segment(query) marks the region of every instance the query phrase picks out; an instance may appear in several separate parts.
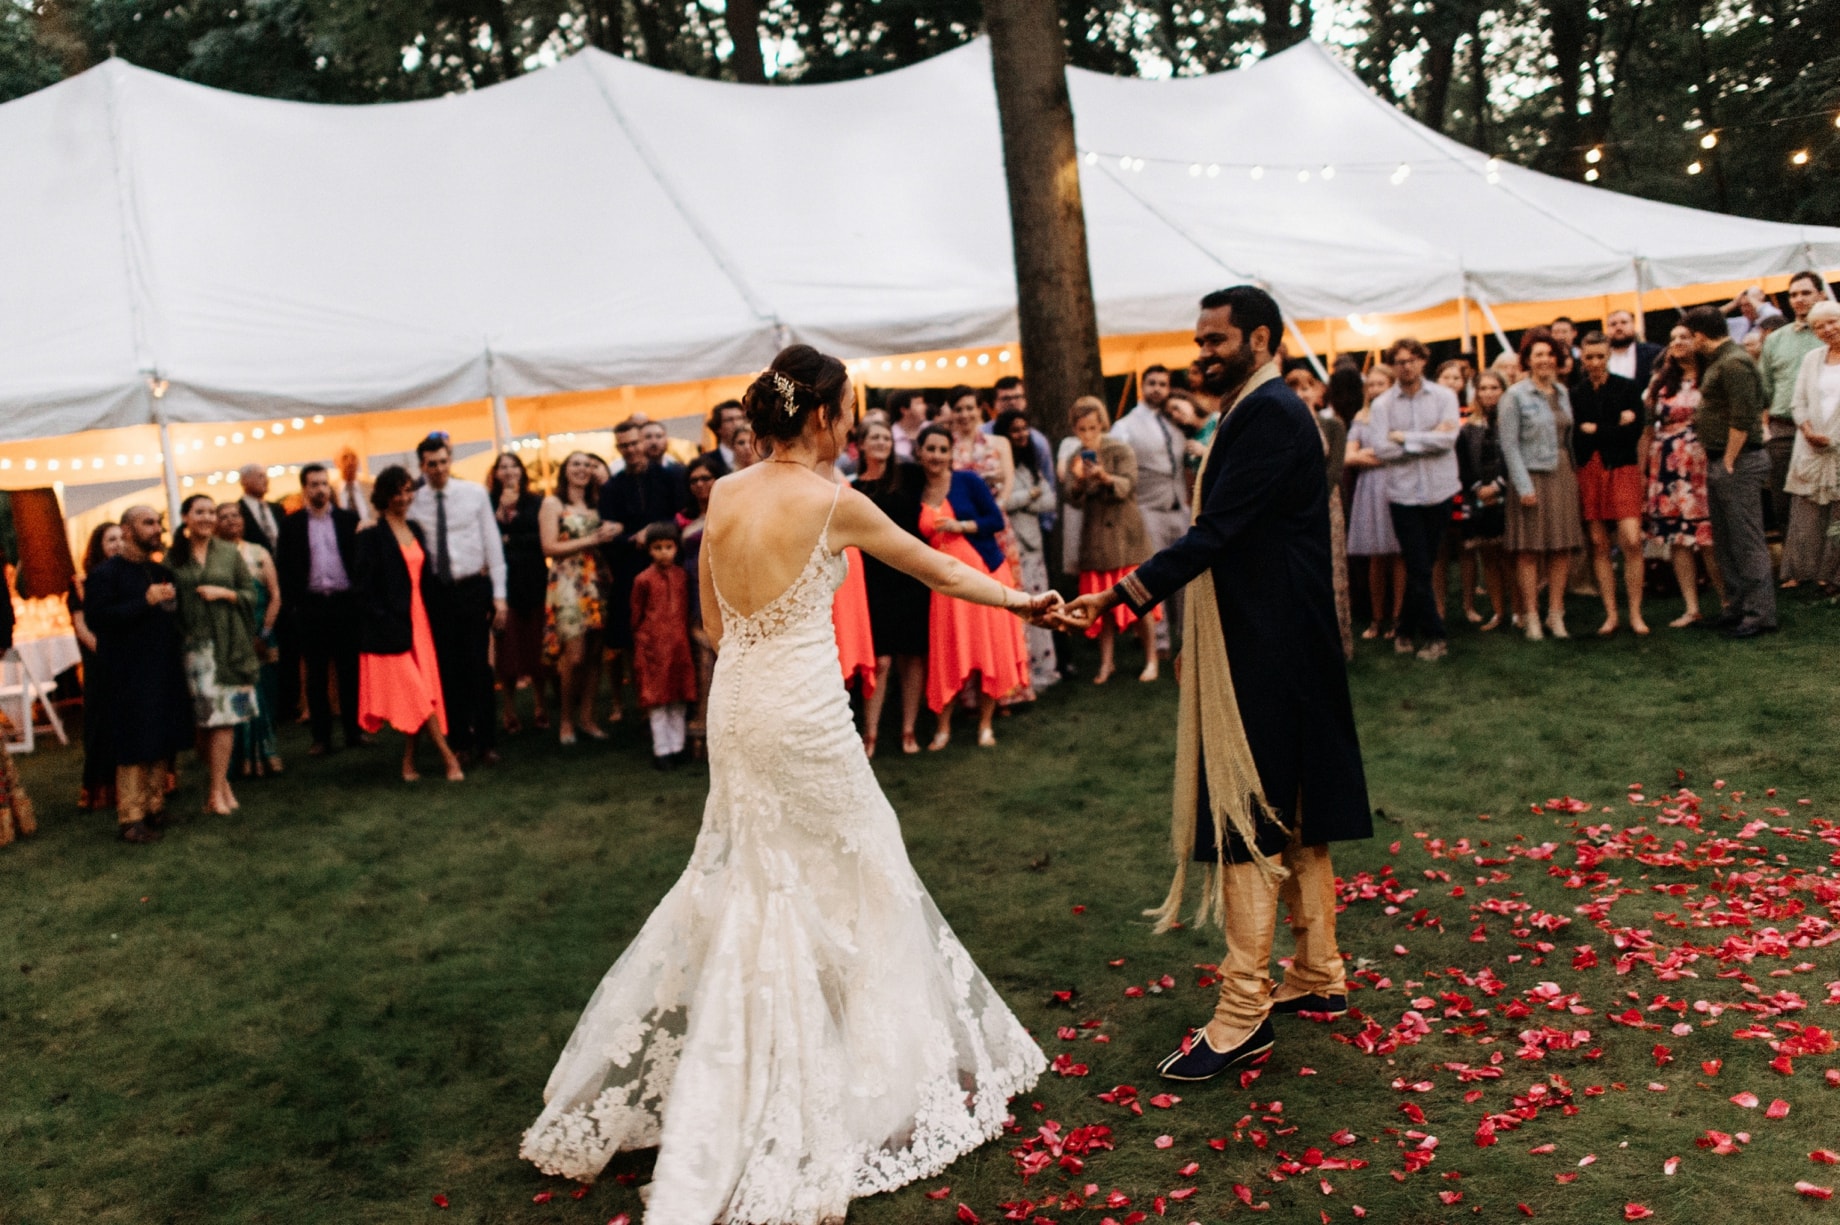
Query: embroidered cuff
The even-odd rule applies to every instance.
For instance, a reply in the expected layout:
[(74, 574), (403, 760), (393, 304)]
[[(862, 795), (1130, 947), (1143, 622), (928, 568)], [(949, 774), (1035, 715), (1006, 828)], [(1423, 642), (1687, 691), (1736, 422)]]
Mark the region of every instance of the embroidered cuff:
[(1155, 602), (1149, 591), (1133, 571), (1118, 582), (1114, 588), (1123, 603), (1135, 614), (1140, 616)]

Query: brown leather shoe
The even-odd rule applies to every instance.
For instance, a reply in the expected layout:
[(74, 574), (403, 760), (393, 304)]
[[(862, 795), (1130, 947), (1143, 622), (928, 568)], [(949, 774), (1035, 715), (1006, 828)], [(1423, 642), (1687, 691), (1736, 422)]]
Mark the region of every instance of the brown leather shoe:
[(159, 841), (163, 836), (159, 831), (148, 827), (147, 823), (143, 820), (124, 825), (120, 828), (119, 837), (121, 841), (138, 844), (147, 844)]

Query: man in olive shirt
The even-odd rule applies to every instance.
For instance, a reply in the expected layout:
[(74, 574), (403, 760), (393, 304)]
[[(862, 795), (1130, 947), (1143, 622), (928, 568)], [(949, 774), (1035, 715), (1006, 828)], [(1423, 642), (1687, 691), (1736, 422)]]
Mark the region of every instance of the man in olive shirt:
[(1808, 326), (1806, 318), (1813, 306), (1826, 298), (1826, 286), (1818, 272), (1800, 271), (1790, 278), (1787, 297), (1793, 314), (1793, 322), (1770, 333), (1758, 361), (1764, 393), (1769, 402), (1766, 446), (1770, 458), (1769, 501), (1769, 528), (1776, 533), (1786, 532), (1791, 500), (1784, 487), (1797, 432), (1792, 412), (1793, 393), (1801, 362), (1807, 352), (1825, 347)]
[(1774, 585), (1763, 523), (1763, 498), (1769, 475), (1769, 459), (1764, 448), (1762, 423), (1768, 404), (1757, 365), (1729, 335), (1723, 315), (1715, 307), (1699, 307), (1687, 312), (1681, 322), (1690, 331), (1702, 365), (1701, 401), (1694, 420), (1695, 431), (1707, 453), (1709, 506), (1715, 557), (1725, 579), (1725, 612), (1713, 625), (1734, 638), (1750, 638), (1777, 629)]

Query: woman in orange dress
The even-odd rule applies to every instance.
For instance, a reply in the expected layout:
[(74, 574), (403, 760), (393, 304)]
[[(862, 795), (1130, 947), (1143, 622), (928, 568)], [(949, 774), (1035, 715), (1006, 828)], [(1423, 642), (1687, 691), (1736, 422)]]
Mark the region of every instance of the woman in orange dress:
[(433, 637), (422, 596), (423, 586), (432, 579), (432, 568), (420, 527), (407, 517), (414, 490), (407, 470), (395, 464), (377, 474), (371, 496), (381, 521), (355, 538), (352, 576), (360, 610), (359, 643), (360, 652), (359, 723), (366, 732), (374, 733), (387, 724), (406, 734), (402, 771), (404, 781), (418, 781), (414, 752), (421, 732), (426, 731), (442, 757), (448, 781), (461, 781), (465, 775), (445, 736), (446, 720)]
[[(991, 724), (998, 700), (1029, 684), (1029, 659), (1021, 622), (998, 609), (968, 604), (933, 592), (930, 613), (926, 700), (938, 719), (938, 731), (928, 748), (937, 752), (949, 744), (954, 703), (961, 691), (977, 685), (980, 747), (992, 747), (996, 743)], [(927, 426), (916, 443), (926, 481), (921, 496), (919, 531), (933, 547), (1013, 588), (1017, 585), (997, 539), (1006, 522), (982, 478), (975, 472), (953, 470), (952, 434), (940, 426)]]
[[(847, 561), (847, 575), (833, 598), (833, 622), (845, 688), (860, 685), (860, 695), (865, 701), (875, 693), (878, 663), (872, 633), (863, 558), (859, 550), (852, 547), (843, 551)], [(873, 757), (875, 742), (874, 730), (870, 729), (864, 734), (866, 752)]]

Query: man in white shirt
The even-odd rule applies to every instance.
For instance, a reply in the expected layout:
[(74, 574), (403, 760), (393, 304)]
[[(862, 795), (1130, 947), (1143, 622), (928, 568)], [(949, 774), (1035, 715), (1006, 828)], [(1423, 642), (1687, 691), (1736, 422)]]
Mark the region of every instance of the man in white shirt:
[[(1172, 381), (1168, 369), (1160, 364), (1147, 367), (1139, 377), (1141, 400), (1111, 429), (1112, 436), (1128, 444), (1136, 455), (1138, 471), (1135, 495), (1153, 552), (1159, 552), (1181, 538), (1190, 528), (1189, 492), (1183, 460), (1186, 437), (1167, 415)], [(1168, 601), (1169, 613), (1156, 623), (1158, 651), (1167, 655), (1170, 649), (1171, 624), (1179, 625), (1182, 616), (1181, 595), (1179, 591)]]
[(500, 534), (489, 496), (483, 486), (451, 478), (451, 448), (445, 433), (433, 433), (417, 445), (417, 455), (424, 481), (411, 504), (408, 515), (424, 529), (434, 580), (423, 593), (439, 665), (450, 744), (462, 758), (497, 764), (494, 678), (490, 662), (491, 635), (503, 627), (507, 615), (506, 568)]
[(706, 425), (716, 441), (715, 452), (723, 468), (718, 475), (724, 475), (735, 470), (736, 455), (733, 443), (735, 434), (745, 422), (745, 413), (739, 401), (730, 399), (720, 402), (712, 409)]
[(1662, 346), (1637, 339), (1634, 316), (1630, 311), (1621, 309), (1610, 312), (1605, 321), (1606, 333), (1610, 343), (1609, 372), (1634, 381), (1639, 390), (1646, 391), (1652, 375), (1654, 365), (1662, 350)]
[(1746, 335), (1756, 328), (1767, 318), (1773, 316), (1781, 319), (1781, 312), (1770, 300), (1759, 286), (1751, 286), (1721, 308), (1721, 313), (1726, 316), (1730, 338), (1735, 342), (1742, 343)]
[(360, 528), (369, 526), (376, 520), (376, 512), (370, 500), (372, 482), (360, 474), (360, 458), (354, 449), (348, 446), (341, 449), (336, 457), (340, 479), (334, 491), (334, 502), (341, 508), (357, 515)]
[(886, 402), (895, 455), (899, 461), (916, 462), (915, 448), (918, 435), (927, 424), (927, 403), (924, 393), (915, 389), (900, 389), (890, 392)]
[(263, 546), (273, 555), (277, 550), (280, 523), (287, 513), (281, 503), (272, 503), (265, 500), (269, 487), (269, 477), (265, 465), (251, 463), (243, 466), (238, 472), (243, 494), (241, 500), (245, 522), (245, 539)]
[(1423, 379), (1430, 352), (1420, 341), (1404, 337), (1393, 344), (1385, 358), (1395, 371), (1395, 385), (1375, 399), (1369, 410), (1372, 428), (1381, 438), (1373, 449), (1385, 466), (1386, 486), (1392, 521), (1407, 575), (1405, 598), (1395, 638), (1396, 653), (1417, 651), (1419, 659), (1433, 662), (1447, 654), (1446, 630), (1434, 596), (1433, 575), (1436, 557), (1450, 523), (1450, 501), (1462, 488), (1454, 449), (1460, 426), (1460, 407), (1452, 390)]

